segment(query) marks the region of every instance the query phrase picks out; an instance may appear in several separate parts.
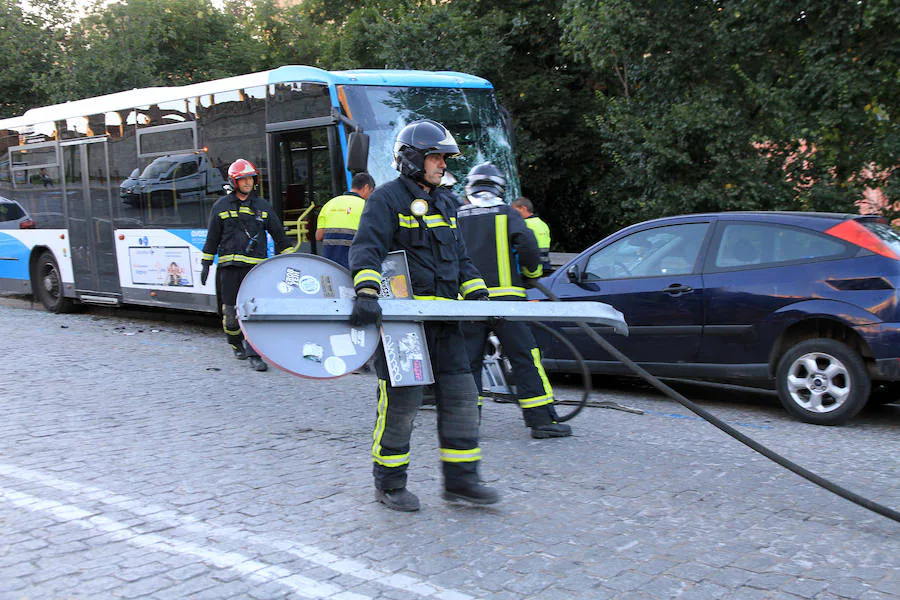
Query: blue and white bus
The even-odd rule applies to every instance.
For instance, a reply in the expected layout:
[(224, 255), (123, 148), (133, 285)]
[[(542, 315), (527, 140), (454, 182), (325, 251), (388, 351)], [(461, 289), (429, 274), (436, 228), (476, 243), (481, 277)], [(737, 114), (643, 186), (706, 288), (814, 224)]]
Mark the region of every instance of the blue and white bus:
[[(21, 116), (0, 121), (0, 197), (19, 204), (30, 218), (18, 221), (23, 228), (0, 228), (0, 291), (35, 294), (49, 311), (63, 312), (80, 303), (149, 305), (208, 312), (218, 311), (214, 275), (204, 287), (198, 279), (210, 208), (223, 191), (226, 169), (236, 158), (248, 158), (260, 172), (258, 192), (272, 204), (300, 246), (310, 225), (315, 226), (314, 209), (346, 189), (354, 171), (368, 169), (379, 185), (397, 176), (391, 165), (393, 142), (398, 131), (410, 121), (426, 117), (442, 122), (454, 135), (464, 155), (449, 167), (461, 181), (472, 165), (489, 159), (509, 174), (509, 198), (518, 195), (518, 180), (506, 120), (489, 81), (463, 73), (383, 70), (328, 71), (302, 66), (285, 66), (272, 70), (179, 87), (139, 89), (32, 109)], [(316, 252), (314, 240), (303, 250)]]

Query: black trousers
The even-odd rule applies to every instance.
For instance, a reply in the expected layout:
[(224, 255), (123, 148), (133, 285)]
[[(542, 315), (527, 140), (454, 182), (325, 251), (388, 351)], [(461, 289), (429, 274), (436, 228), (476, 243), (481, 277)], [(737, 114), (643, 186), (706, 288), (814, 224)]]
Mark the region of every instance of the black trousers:
[(554, 399), (552, 387), (541, 364), (540, 352), (528, 324), (520, 321), (508, 321), (499, 319), (493, 323), (481, 322), (465, 322), (462, 327), (465, 334), (470, 367), (480, 393), (482, 386), (482, 365), (486, 341), (491, 330), (496, 334), (512, 367), (519, 405), (524, 411), (552, 404)]
[[(463, 337), (458, 323), (425, 322), (425, 332), (434, 375), (438, 434), (445, 487), (449, 489), (463, 487), (478, 483), (477, 467), (482, 454), (478, 444), (478, 427), (477, 390), (470, 371)], [(410, 443), (414, 420), (422, 401), (423, 386), (392, 387), (383, 349), (376, 352), (375, 366), (378, 377), (378, 398), (377, 415), (372, 448), (374, 484), (381, 491), (406, 487), (408, 466), (410, 461)]]
[(234, 350), (243, 349), (248, 356), (260, 356), (246, 340), (245, 340), (237, 319), (236, 310), (236, 300), (241, 283), (252, 267), (236, 266), (228, 266), (217, 269), (217, 287), (222, 304), (223, 322), (223, 329), (229, 343)]

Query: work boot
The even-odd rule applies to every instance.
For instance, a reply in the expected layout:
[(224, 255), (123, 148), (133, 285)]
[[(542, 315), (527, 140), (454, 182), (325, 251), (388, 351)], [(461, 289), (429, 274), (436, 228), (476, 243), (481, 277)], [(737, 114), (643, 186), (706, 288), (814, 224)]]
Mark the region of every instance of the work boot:
[(376, 500), (384, 504), (389, 508), (393, 510), (405, 512), (414, 512), (420, 510), (420, 503), (418, 498), (404, 487), (392, 490), (375, 490), (375, 496)]
[(566, 424), (556, 423), (551, 423), (546, 425), (536, 426), (531, 428), (531, 437), (537, 439), (542, 439), (558, 437), (567, 437), (572, 435), (572, 430), (570, 426)]
[(472, 483), (459, 486), (455, 486), (446, 488), (443, 493), (443, 499), (450, 501), (463, 501), (480, 505), (489, 505), (498, 502), (500, 498), (499, 493), (495, 490), (479, 483)]
[(250, 356), (249, 358), (250, 366), (257, 371), (262, 372), (266, 371), (268, 368), (267, 364), (259, 357), (255, 356)]
[(239, 360), (245, 360), (248, 358), (244, 350), (243, 349), (233, 348), (234, 357)]

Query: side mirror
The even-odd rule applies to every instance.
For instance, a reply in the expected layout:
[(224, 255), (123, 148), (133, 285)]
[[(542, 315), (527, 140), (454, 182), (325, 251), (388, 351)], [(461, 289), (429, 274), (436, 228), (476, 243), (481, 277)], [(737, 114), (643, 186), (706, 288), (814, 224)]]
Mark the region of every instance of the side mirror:
[(349, 134), (348, 139), (347, 162), (347, 169), (352, 173), (364, 172), (368, 170), (369, 136), (361, 131), (354, 131)]
[(566, 272), (567, 278), (570, 283), (576, 283), (576, 284), (581, 282), (581, 273), (578, 265), (573, 265), (568, 268)]

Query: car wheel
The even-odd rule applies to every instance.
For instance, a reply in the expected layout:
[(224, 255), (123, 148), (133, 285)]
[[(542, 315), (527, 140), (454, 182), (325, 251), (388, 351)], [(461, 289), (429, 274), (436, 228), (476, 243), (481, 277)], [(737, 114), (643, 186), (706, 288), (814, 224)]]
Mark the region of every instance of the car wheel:
[(862, 359), (858, 353), (844, 343), (832, 339), (818, 338), (803, 341), (792, 347), (779, 361), (776, 378), (778, 393), (781, 403), (789, 413), (805, 422), (823, 425), (839, 425), (845, 423), (861, 410), (869, 397), (871, 383)]
[(35, 283), (34, 288), (39, 299), (43, 305), (49, 312), (58, 313), (64, 313), (71, 312), (74, 308), (74, 301), (63, 296), (63, 284), (57, 263), (51, 252), (44, 252), (39, 258), (35, 270)]

